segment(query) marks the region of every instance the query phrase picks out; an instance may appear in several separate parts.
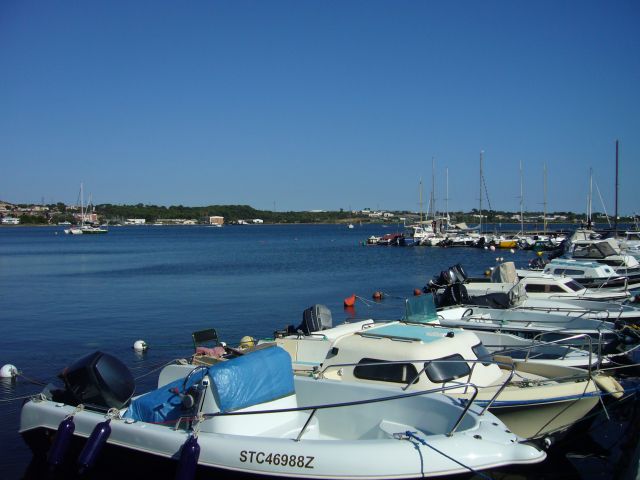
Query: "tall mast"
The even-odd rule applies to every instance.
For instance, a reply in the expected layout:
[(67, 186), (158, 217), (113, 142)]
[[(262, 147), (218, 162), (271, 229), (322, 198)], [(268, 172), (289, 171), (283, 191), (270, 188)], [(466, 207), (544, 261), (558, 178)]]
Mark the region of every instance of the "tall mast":
[(83, 184), (81, 181), (80, 187), (80, 191), (81, 211), (81, 226), (85, 225), (84, 224), (84, 211), (83, 192)]
[(484, 151), (482, 149), (480, 152), (480, 167), (479, 190), (479, 195), (480, 193), (479, 202), (479, 232), (482, 233), (482, 196), (483, 174), (483, 155)]
[(519, 162), (520, 168), (520, 214), (521, 230), (521, 234), (524, 235), (524, 215), (523, 206), (524, 202), (523, 189), (523, 172), (522, 161)]
[(432, 157), (432, 182), (431, 199), (431, 203), (433, 214), (433, 220), (436, 221), (435, 197), (435, 159), (436, 158)]
[(592, 223), (592, 199), (593, 187), (592, 168), (590, 168), (589, 194), (588, 199), (588, 208), (587, 225), (590, 230)]
[(419, 197), (420, 219), (420, 225), (422, 225), (423, 221), (423, 203), (422, 194), (423, 192), (422, 179), (420, 176), (419, 185)]
[(546, 236), (547, 222), (547, 174), (546, 161), (543, 165), (544, 188), (543, 216), (543, 232)]
[(448, 167), (446, 167), (446, 192), (445, 203), (446, 211), (447, 225), (449, 221), (449, 219), (448, 200), (449, 200), (448, 195), (448, 189), (449, 185), (448, 180)]
[(618, 179), (619, 154), (619, 143), (617, 139), (615, 143), (616, 148), (616, 152), (615, 157), (616, 161), (615, 168), (615, 209), (614, 226), (614, 230), (617, 234), (618, 212), (618, 190), (619, 186)]

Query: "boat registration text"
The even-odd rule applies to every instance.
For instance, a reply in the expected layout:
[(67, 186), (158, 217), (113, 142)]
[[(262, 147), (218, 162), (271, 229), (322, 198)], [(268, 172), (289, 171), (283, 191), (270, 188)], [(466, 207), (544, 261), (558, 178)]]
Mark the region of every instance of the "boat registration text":
[(247, 463), (278, 465), (301, 468), (313, 469), (314, 467), (312, 463), (316, 457), (311, 456), (295, 455), (292, 454), (270, 453), (259, 451), (248, 451), (242, 450), (240, 453), (240, 462)]

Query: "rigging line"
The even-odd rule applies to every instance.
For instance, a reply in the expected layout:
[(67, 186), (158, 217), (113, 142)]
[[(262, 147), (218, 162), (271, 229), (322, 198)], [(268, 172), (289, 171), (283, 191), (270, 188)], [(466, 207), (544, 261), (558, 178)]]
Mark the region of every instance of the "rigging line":
[(484, 175), (481, 176), (485, 192), (485, 195), (488, 203), (489, 209), (490, 212), (492, 209), (492, 208), (488, 194), (488, 190), (486, 184), (485, 178)]
[(450, 456), (433, 446), (428, 443), (423, 439), (418, 436), (413, 432), (407, 430), (405, 433), (406, 439), (413, 439), (425, 446), (431, 449), (473, 473), (482, 477), (489, 480), (493, 480), (491, 477), (466, 465), (454, 458)]
[(175, 359), (172, 359), (172, 360), (161, 365), (145, 373), (134, 378), (136, 380), (143, 378), (166, 366), (173, 364), (175, 361)]
[(595, 181), (595, 185), (605, 214), (609, 227), (611, 227), (611, 223), (608, 215), (606, 209), (601, 193), (598, 186), (597, 181)]
[(46, 386), (48, 382), (40, 380), (30, 378), (25, 375), (21, 372), (20, 372), (16, 375), (23, 378), (28, 382), (33, 384), (42, 386)]
[(37, 393), (34, 393), (22, 396), (6, 398), (0, 399), (0, 402), (9, 402), (31, 398), (38, 394), (40, 392), (35, 392)]

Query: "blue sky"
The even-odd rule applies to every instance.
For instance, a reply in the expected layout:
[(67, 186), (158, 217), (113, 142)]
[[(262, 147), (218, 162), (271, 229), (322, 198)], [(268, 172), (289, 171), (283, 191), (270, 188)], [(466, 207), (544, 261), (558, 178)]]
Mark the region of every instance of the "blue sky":
[[(262, 209), (290, 210), (368, 208), (419, 210), (418, 179), (423, 178), (425, 199), (431, 194), (432, 161), (435, 157), (436, 207), (445, 208), (445, 168), (449, 168), (449, 210), (472, 209), (479, 204), (479, 152), (484, 149), (484, 169), (489, 199), (494, 209), (519, 211), (520, 181), (519, 162), (523, 163), (525, 209), (543, 209), (543, 164), (547, 164), (547, 210), (586, 210), (590, 166), (608, 213), (614, 210), (615, 138), (620, 140), (620, 213), (640, 212), (640, 137), (640, 2), (634, 1), (241, 1), (50, 1), (4, 0), (0, 5), (0, 199), (12, 202), (75, 202), (81, 180), (96, 203), (137, 203), (171, 205), (247, 204)], [(594, 209), (603, 210), (596, 191)]]

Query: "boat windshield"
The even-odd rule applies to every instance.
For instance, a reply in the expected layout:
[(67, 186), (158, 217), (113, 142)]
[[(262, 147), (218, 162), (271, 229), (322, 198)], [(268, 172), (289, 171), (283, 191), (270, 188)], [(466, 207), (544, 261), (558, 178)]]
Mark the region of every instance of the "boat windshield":
[[(417, 370), (413, 364), (409, 363), (385, 363), (379, 359), (367, 358), (363, 358), (354, 369), (353, 373), (355, 377), (360, 379), (399, 383), (406, 383), (417, 376)], [(414, 382), (416, 384), (417, 378)]]
[(465, 361), (461, 354), (455, 354), (425, 363), (425, 371), (430, 381), (434, 383), (443, 383), (462, 377), (467, 376), (470, 372), (469, 366)]
[(571, 280), (567, 282), (566, 281), (565, 285), (572, 290), (577, 292), (578, 291), (583, 290), (585, 287), (576, 281), (575, 280)]

